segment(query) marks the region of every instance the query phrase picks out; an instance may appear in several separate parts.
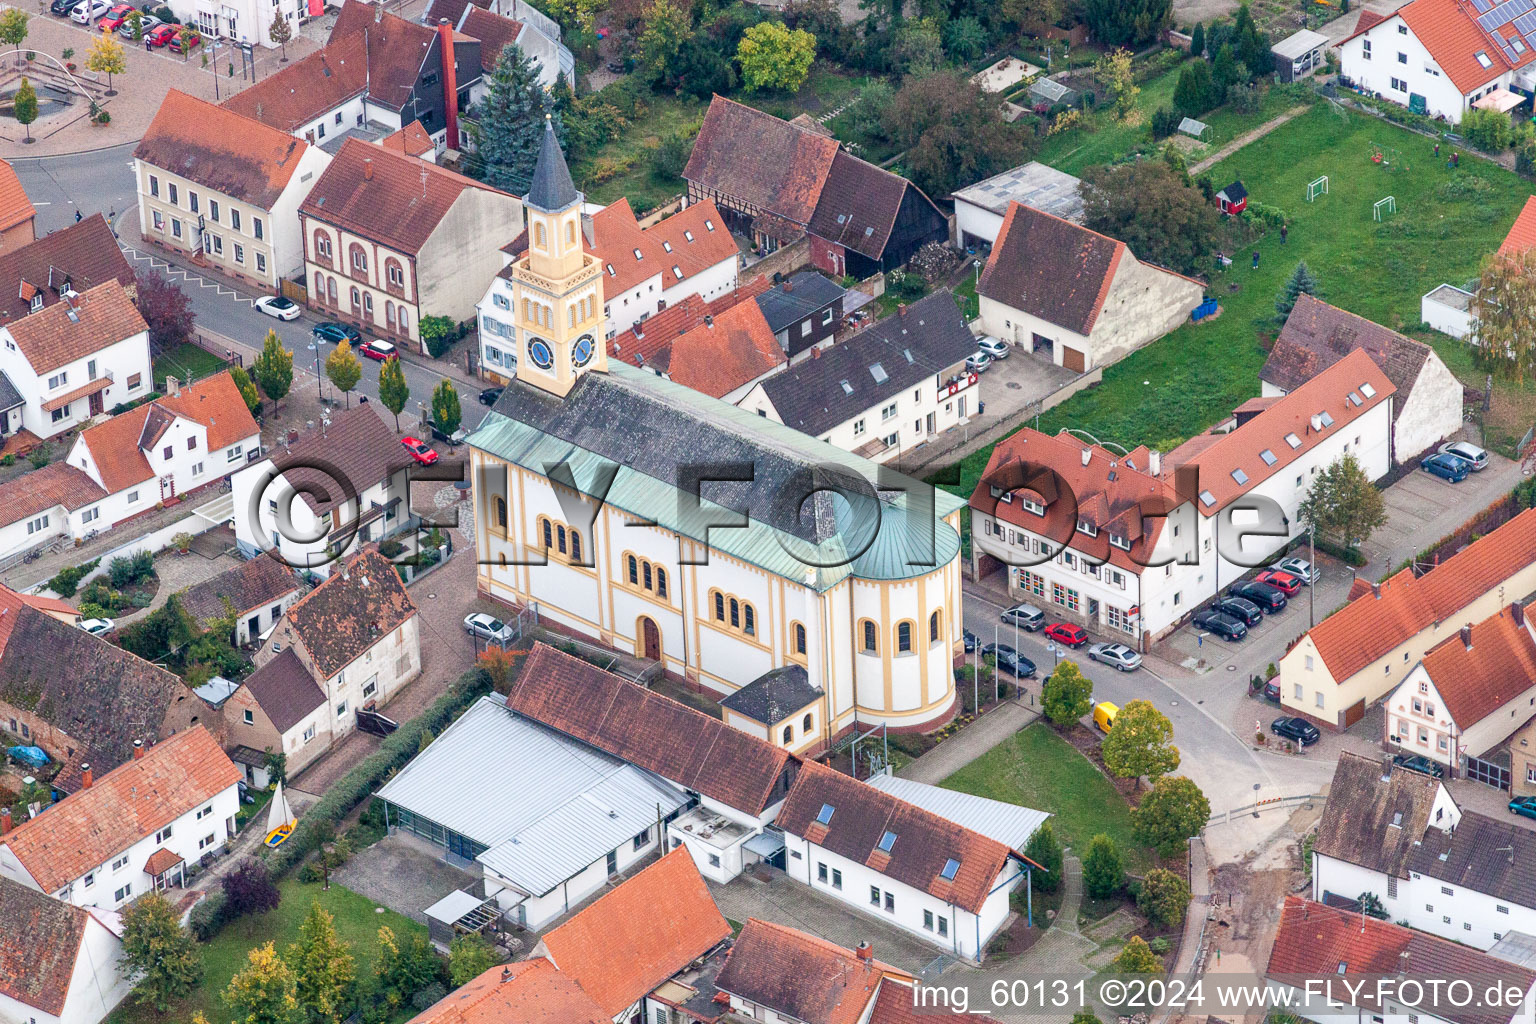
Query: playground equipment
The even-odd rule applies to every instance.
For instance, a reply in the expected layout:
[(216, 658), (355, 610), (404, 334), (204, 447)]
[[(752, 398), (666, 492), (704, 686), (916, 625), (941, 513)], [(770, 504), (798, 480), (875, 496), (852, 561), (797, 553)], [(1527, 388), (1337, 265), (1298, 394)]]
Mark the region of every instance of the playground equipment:
[(1312, 202), (1317, 195), (1321, 194), (1325, 195), (1329, 193), (1329, 177), (1325, 175), (1308, 184), (1307, 189), (1307, 201)]
[(1383, 210), (1388, 215), (1395, 214), (1396, 210), (1395, 196), (1390, 195), (1378, 201), (1373, 205), (1373, 220), (1380, 222), (1383, 218)]
[(1375, 143), (1374, 141), (1370, 143), (1371, 161), (1387, 170), (1395, 172), (1407, 168), (1397, 147)]

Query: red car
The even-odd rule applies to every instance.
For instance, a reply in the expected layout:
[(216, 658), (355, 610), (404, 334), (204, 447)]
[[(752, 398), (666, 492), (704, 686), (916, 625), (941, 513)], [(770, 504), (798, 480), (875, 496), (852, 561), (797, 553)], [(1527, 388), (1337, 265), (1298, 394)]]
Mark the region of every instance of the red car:
[(1288, 597), (1296, 595), (1303, 585), (1302, 580), (1292, 574), (1278, 570), (1265, 570), (1257, 575), (1256, 580), (1280, 590)]
[(161, 24), (144, 35), (145, 48), (155, 48), (167, 46), (177, 34), (180, 26), (169, 24)]
[(361, 346), (361, 351), (364, 356), (381, 362), (398, 358), (398, 351), (394, 345), (386, 341), (374, 339)]
[(129, 16), (136, 9), (130, 4), (118, 4), (110, 8), (96, 23), (105, 31), (116, 31), (127, 21)]
[(414, 460), (423, 465), (433, 465), (439, 458), (439, 454), (433, 449), (420, 440), (414, 437), (406, 436), (401, 442)]
[(1088, 637), (1085, 631), (1079, 626), (1063, 623), (1052, 623), (1044, 629), (1044, 636), (1061, 644), (1071, 647), (1079, 647), (1088, 643)]
[(201, 38), (198, 32), (189, 28), (179, 27), (179, 31), (174, 35), (170, 43), (171, 50), (178, 53), (189, 52), (201, 44)]

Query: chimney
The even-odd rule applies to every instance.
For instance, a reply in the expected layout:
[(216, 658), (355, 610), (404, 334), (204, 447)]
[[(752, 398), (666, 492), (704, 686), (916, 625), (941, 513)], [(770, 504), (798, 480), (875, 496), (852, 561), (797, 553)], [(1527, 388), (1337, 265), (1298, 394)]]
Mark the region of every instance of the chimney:
[(166, 388), (167, 394), (171, 397), (179, 396), (181, 383), (177, 377), (168, 375), (166, 378)]
[(141, 740), (135, 740), (133, 744), (133, 751), (132, 756), (135, 761), (143, 758), (144, 754), (144, 747)]
[(363, 174), (365, 181), (371, 181), (373, 178), (373, 171), (372, 158), (370, 157), (364, 159), (364, 169)]
[(0, 835), (8, 834), (12, 829), (13, 825), (12, 814), (10, 806), (6, 806), (0, 809)]
[(455, 56), (452, 27), (446, 18), (441, 18), (437, 27), (441, 43), (442, 82), (446, 129), (446, 147), (455, 150), (459, 149), (458, 115)]
[(94, 779), (91, 767), (88, 763), (81, 764), (82, 782), (81, 786), (82, 790), (86, 790), (92, 787)]
[(710, 314), (705, 314), (704, 319), (704, 326), (711, 328), (713, 327), (713, 316)]
[(792, 279), (787, 279), (783, 282), (782, 289), (785, 294), (788, 294), (792, 292)]
[(1156, 450), (1149, 450), (1148, 472), (1152, 476), (1157, 477), (1161, 475), (1161, 453)]
[(1381, 586), (1379, 582), (1371, 582), (1370, 585), (1372, 593), (1374, 598), (1379, 600), (1381, 596)]
[(501, 980), (503, 983), (512, 979), (513, 975), (510, 967), (504, 967), (501, 976)]
[(1398, 974), (1399, 979), (1405, 977), (1408, 969), (1410, 954), (1406, 949), (1399, 953)]
[(1380, 780), (1385, 783), (1390, 781), (1393, 764), (1392, 756), (1389, 754), (1382, 757), (1382, 765), (1383, 773)]
[(906, 315), (907, 308), (905, 303), (899, 303), (897, 309), (898, 317), (905, 317)]
[(1517, 602), (1511, 605), (1511, 613), (1514, 623), (1518, 626), (1525, 626), (1523, 606)]
[(812, 349), (812, 359), (819, 359), (821, 354), (821, 347), (817, 346)]
[(1089, 465), (1092, 457), (1092, 453), (1090, 448), (1083, 448), (1081, 451), (1081, 464), (1085, 467)]
[(860, 960), (868, 962), (872, 960), (872, 947), (868, 941), (862, 941), (855, 950), (855, 954)]
[(1466, 649), (1470, 650), (1472, 648), (1471, 635), (1471, 626), (1469, 624), (1461, 627), (1459, 631), (1461, 639)]

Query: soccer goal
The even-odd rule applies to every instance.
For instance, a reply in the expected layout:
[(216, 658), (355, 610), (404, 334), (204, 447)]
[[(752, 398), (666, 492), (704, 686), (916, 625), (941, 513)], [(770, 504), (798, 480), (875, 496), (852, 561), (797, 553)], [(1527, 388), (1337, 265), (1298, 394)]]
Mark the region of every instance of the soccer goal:
[(1329, 178), (1325, 174), (1307, 185), (1307, 201), (1312, 202), (1318, 194), (1325, 195), (1329, 193)]
[(1382, 220), (1384, 213), (1387, 215), (1395, 214), (1396, 210), (1396, 206), (1395, 197), (1390, 195), (1376, 202), (1373, 207), (1373, 219), (1378, 222)]

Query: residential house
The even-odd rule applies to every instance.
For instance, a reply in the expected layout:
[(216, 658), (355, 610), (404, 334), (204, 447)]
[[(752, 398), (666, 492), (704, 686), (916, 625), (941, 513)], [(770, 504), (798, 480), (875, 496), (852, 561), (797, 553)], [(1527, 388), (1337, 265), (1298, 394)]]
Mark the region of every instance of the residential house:
[(960, 248), (977, 251), (987, 250), (995, 243), (1010, 207), (1014, 202), (1076, 224), (1082, 224), (1084, 207), (1078, 178), (1039, 162), (1031, 162), (965, 187), (954, 193), (956, 238)]
[[(266, 709), (273, 729), (282, 734), (290, 771), (297, 773), (303, 765), (356, 728), (357, 712), (385, 705), (422, 672), (418, 611), (393, 564), (372, 545), (340, 561), (328, 578), (289, 607), (254, 658), (258, 671), (280, 660), (284, 663), (271, 671), (297, 674), (286, 654), (294, 654), (326, 700), (317, 724), (294, 737), (294, 729), (280, 729), (281, 711)], [(245, 714), (249, 704), (231, 697), (228, 706), (242, 711), (242, 722), (233, 722), (233, 712), (226, 712), (232, 743), (262, 749), (245, 730), (260, 727)], [(302, 691), (294, 679), (281, 692)], [(255, 693), (266, 692), (258, 682)]]
[(178, 596), (182, 606), (202, 628), (207, 629), (214, 621), (234, 616), (233, 642), (240, 646), (257, 642), (301, 595), (302, 587), (292, 567), (270, 553), (262, 553), (231, 569), (182, 591)]
[[(632, 871), (661, 849), (661, 828), (693, 802), (687, 792), (652, 773), (516, 713), (502, 696), (484, 696), (377, 792), (391, 826), (418, 836), (445, 853), (473, 861), (482, 874), (485, 899), (495, 900), (500, 913), (521, 927), (539, 932), (607, 887), (611, 877)], [(508, 751), (517, 751), (521, 769), (516, 778), (493, 773), (468, 786), (465, 772), (493, 762)]]
[(120, 969), (122, 924), (118, 914), (96, 908), (80, 908), (0, 875), (0, 919), (8, 924), (0, 933), (0, 1018), (39, 1024), (94, 1024), (106, 1018), (131, 990), (131, 982)]
[(1110, 364), (1181, 325), (1203, 298), (1204, 283), (1136, 258), (1125, 243), (1015, 201), (1011, 203), (977, 286), (982, 331), (1079, 373)]
[(1299, 296), (1260, 373), (1262, 397), (1282, 396), (1356, 349), (1364, 349), (1392, 382), (1397, 391), (1393, 401), (1392, 450), (1394, 462), (1404, 463), (1460, 430), (1463, 423), (1463, 387), (1431, 347), (1303, 293)]
[[(896, 984), (911, 986), (916, 980), (911, 974), (874, 959), (868, 942), (853, 950), (783, 925), (751, 918), (744, 923), (715, 982), (716, 989), (728, 996), (730, 1010), (752, 1020), (785, 1020), (853, 1024), (867, 1019), (888, 977)], [(911, 988), (904, 989), (910, 1001)]]
[(18, 176), (9, 161), (0, 160), (0, 252), (7, 252), (31, 243), (36, 239), (35, 222), (36, 210), (28, 198)]
[(229, 109), (171, 89), (133, 154), (141, 231), (149, 242), (207, 263), (219, 271), (268, 291), (303, 270), (303, 249), (297, 209), (317, 177), (330, 162), (330, 156), (308, 142)]
[(949, 236), (949, 220), (931, 199), (909, 180), (839, 149), (835, 156), (808, 226), (811, 264), (834, 277), (851, 276), (861, 280), (902, 267), (927, 243), (945, 243)]
[(1517, 90), (1528, 95), (1536, 85), (1530, 65), (1536, 49), (1536, 27), (1522, 17), (1526, 10), (1517, 3), (1486, 4), (1480, 9), (1451, 0), (1414, 0), (1387, 15), (1363, 10), (1354, 32), (1338, 44), (1341, 74), (1349, 84), (1406, 106), (1411, 111), (1457, 123), (1466, 112), (1492, 93), (1498, 99)]
[(649, 995), (695, 960), (704, 957), (731, 937), (732, 928), (716, 907), (699, 872), (688, 855), (674, 849), (543, 936), (533, 954), (546, 956), (562, 973), (574, 980), (613, 1021), (657, 1020)]
[(1279, 662), (1281, 697), (1285, 709), (1332, 728), (1346, 728), (1361, 719), (1369, 705), (1392, 693), (1432, 648), (1456, 634), (1461, 627), (1493, 617), (1513, 599), (1536, 592), (1536, 510), (1527, 510), (1421, 575), (1408, 567), (1379, 583), (1357, 586), (1349, 603), (1311, 628)]
[(331, 414), (330, 420), (235, 473), (231, 480), (237, 547), (244, 557), (253, 558), (265, 551), (289, 566), (328, 576), (337, 559), (352, 554), (366, 544), (397, 534), (414, 523), (409, 510), (409, 468), (414, 464), (391, 430), (369, 403)]
[[(1417, 932), (1407, 927), (1288, 895), (1281, 911), (1279, 925), (1265, 971), (1267, 981), (1291, 989), (1283, 994), (1290, 1013), (1318, 1024), (1348, 1024), (1368, 1020), (1391, 1024), (1500, 1024), (1526, 1020), (1536, 972), (1463, 945)], [(1406, 975), (1415, 978), (1472, 981), (1482, 997), (1414, 999), (1411, 988), (1395, 984)], [(1489, 989), (1513, 993), (1508, 1003), (1484, 999)]]
[(824, 731), (817, 722), (825, 707), (825, 691), (820, 687), (811, 685), (805, 668), (796, 663), (769, 671), (721, 700), (722, 720), (731, 727), (781, 747), (792, 754), (803, 757), (814, 756), (826, 747)]
[(23, 289), (32, 291), (31, 311), (0, 326), (0, 380), (10, 388), (0, 387), (0, 403), (9, 407), (0, 413), (9, 435), (23, 429), (40, 438), (47, 438), (76, 427), (119, 404), (144, 397), (153, 390), (147, 324), (138, 311), (129, 292), (117, 281), (107, 280), (81, 293), (61, 293), (61, 301), (46, 304), (42, 289), (23, 284)]
[(98, 213), (87, 216), (80, 221), (37, 238), (34, 242), (11, 249), (0, 250), (0, 323), (8, 323), (58, 302), (69, 292), (83, 292), (114, 280), (134, 295), (135, 275), (104, 216)]
[(1536, 195), (1528, 197), (1497, 252), (1499, 256), (1514, 258), (1519, 256), (1536, 244)]
[(248, 784), (258, 784), (268, 776), (268, 763), (272, 755), (283, 755), (285, 772), (296, 775), (330, 748), (335, 739), (330, 728), (331, 718), (327, 695), (297, 652), (291, 647), (272, 657), (245, 677), (224, 701), (226, 732), (232, 758), (240, 765)]
[[(972, 496), (973, 572), (982, 577), (1007, 566), (1010, 594), (1048, 609), (1051, 615), (1120, 637), (1141, 650), (1303, 532), (1297, 511), (1316, 474), (1350, 452), (1372, 480), (1387, 473), (1393, 385), (1364, 351), (1355, 351), (1283, 398), (1246, 403), (1224, 431), (1197, 436), (1164, 456), (1145, 447), (1115, 452), (1063, 432), (1052, 438), (1026, 427), (997, 445)], [(1250, 510), (1268, 509), (1264, 533), (1253, 532)]]
[(456, 322), (472, 318), (489, 281), (502, 266), (500, 247), (508, 224), (521, 222), (521, 203), (513, 197), (444, 168), (354, 139), (347, 139), (300, 207), (310, 304), (318, 313), (357, 325), (365, 331), (426, 352), (420, 333), (421, 316), (447, 316)]
[[(210, 733), (199, 724), (146, 748), (136, 740), (132, 759), (94, 779), (91, 766), (83, 765), (81, 789), (46, 809), (43, 813), (0, 834), (0, 875), (73, 905), (118, 910), (144, 892), (183, 886), (186, 866), (211, 856), (236, 835), (239, 772)], [(0, 823), (9, 821), (9, 808), (0, 808)]]
[(83, 764), (91, 763), (100, 775), (131, 759), (136, 743), (152, 743), (203, 723), (216, 737), (222, 734), (222, 720), (176, 676), (48, 612), (0, 590), (0, 690), (0, 728), (10, 733), (10, 742), (41, 747), (61, 768), (50, 784), (57, 793), (75, 793), (83, 784)]
[(825, 348), (831, 345), (842, 320), (846, 292), (842, 287), (819, 272), (807, 270), (795, 273), (778, 284), (756, 296), (757, 303), (780, 345), (792, 364), (809, 356), (811, 348)]
[(423, 24), (436, 27), (445, 18), (457, 33), (480, 41), (482, 76), (471, 98), (472, 103), (479, 103), (488, 87), (488, 81), (505, 46), (512, 45), (534, 62), (540, 83), (546, 90), (554, 87), (562, 73), (573, 86), (576, 81), (574, 56), (562, 43), (559, 26), (540, 13), (531, 9), (524, 0), (509, 0), (505, 4), (463, 0), (434, 0), (423, 17)]
[(979, 375), (966, 372), (965, 360), (976, 351), (976, 342), (949, 291), (940, 290), (848, 339), (755, 384), (738, 405), (878, 463), (897, 459), (965, 421), (979, 403)]
[(741, 288), (709, 303), (691, 295), (607, 342), (610, 360), (621, 361), (722, 401), (736, 404), (757, 384), (783, 369), (787, 361), (758, 305)]
[(510, 964), (495, 966), (461, 986), (410, 1020), (407, 1024), (503, 1024), (514, 1020), (524, 1024), (611, 1024), (612, 1017), (604, 1013), (577, 983), (559, 970), (544, 956)]
[(218, 39), (228, 46), (237, 46), (243, 43), (257, 43), (269, 50), (281, 45), (271, 39), (270, 27), (279, 18), (286, 23), (295, 37), (299, 35), (301, 25), (311, 17), (311, 10), (307, 0), (275, 0), (270, 4), (260, 0), (222, 0), (216, 5), (202, 0), (168, 0), (167, 5), (182, 23), (196, 28), (209, 40)]
[(418, 158), (434, 164), (438, 162), (435, 143), (419, 121), (413, 121), (400, 129), (378, 140), (377, 145), (398, 152), (406, 156)]

